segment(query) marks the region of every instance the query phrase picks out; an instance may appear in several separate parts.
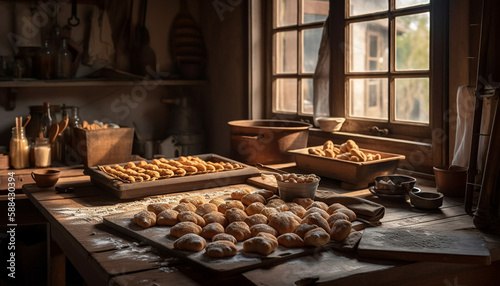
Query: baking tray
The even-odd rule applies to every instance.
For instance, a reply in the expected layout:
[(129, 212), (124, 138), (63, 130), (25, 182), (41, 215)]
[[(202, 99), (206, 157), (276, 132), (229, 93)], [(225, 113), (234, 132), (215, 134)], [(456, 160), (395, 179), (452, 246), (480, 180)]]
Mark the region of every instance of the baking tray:
[(356, 162), (308, 154), (308, 148), (322, 148), (322, 146), (316, 146), (301, 149), (289, 150), (288, 152), (295, 155), (295, 161), (298, 168), (307, 172), (314, 173), (321, 176), (341, 181), (344, 188), (351, 189), (358, 189), (367, 187), (373, 181), (376, 176), (390, 174), (394, 173), (400, 160), (406, 159), (404, 155), (388, 153), (360, 148), (360, 150), (366, 153), (380, 154), (382, 158), (377, 160), (362, 162)]
[[(293, 258), (300, 257), (332, 249), (341, 242), (332, 241), (323, 246), (319, 247), (287, 248), (279, 245), (275, 251), (266, 256), (242, 251), (243, 246), (243, 242), (237, 242), (236, 245), (238, 252), (235, 256), (222, 258), (213, 258), (205, 255), (205, 250), (197, 252), (185, 251), (176, 249), (172, 246), (176, 238), (170, 235), (170, 227), (164, 226), (155, 226), (144, 229), (138, 226), (131, 221), (136, 212), (123, 213), (110, 215), (103, 218), (103, 223), (110, 227), (156, 248), (166, 253), (173, 255), (190, 263), (194, 263), (205, 268), (213, 271), (217, 275), (222, 274), (239, 273), (253, 269), (281, 263)], [(207, 239), (207, 244), (211, 241)]]
[[(92, 167), (84, 169), (84, 174), (90, 176), (91, 182), (109, 191), (114, 195), (121, 199), (129, 199), (147, 196), (164, 194), (201, 189), (224, 186), (235, 184), (245, 183), (248, 177), (258, 176), (260, 172), (257, 168), (214, 154), (201, 154), (196, 156), (206, 161), (239, 163), (243, 168), (232, 170), (227, 170), (214, 173), (206, 173), (167, 178), (154, 181), (147, 181), (132, 183), (127, 183), (115, 178), (100, 170), (99, 167)], [(111, 164), (108, 166), (113, 166), (116, 164)], [(172, 158), (175, 160), (179, 158)]]

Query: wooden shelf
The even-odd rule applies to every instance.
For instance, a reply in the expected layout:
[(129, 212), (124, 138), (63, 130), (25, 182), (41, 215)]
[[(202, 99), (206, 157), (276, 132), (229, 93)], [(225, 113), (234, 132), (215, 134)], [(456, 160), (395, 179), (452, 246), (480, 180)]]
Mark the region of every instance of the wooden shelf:
[(148, 84), (149, 85), (172, 86), (184, 86), (203, 85), (208, 84), (209, 80), (183, 80), (179, 79), (163, 80), (159, 80), (151, 79), (146, 81), (142, 80), (121, 80), (101, 79), (103, 80), (95, 79), (82, 79), (60, 80), (47, 80), (25, 79), (21, 79), (17, 80), (0, 81), (0, 88), (18, 88), (41, 87), (83, 87), (106, 86), (132, 86)]

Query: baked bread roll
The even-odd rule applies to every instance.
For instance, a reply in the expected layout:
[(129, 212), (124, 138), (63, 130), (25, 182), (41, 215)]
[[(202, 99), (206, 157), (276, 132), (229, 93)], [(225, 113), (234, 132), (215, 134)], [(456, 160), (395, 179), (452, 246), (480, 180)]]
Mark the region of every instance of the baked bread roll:
[(173, 245), (175, 249), (191, 251), (200, 251), (204, 249), (207, 244), (205, 239), (199, 235), (193, 233), (189, 233), (189, 234), (184, 235), (174, 241)]
[(325, 149), (327, 150), (323, 150), (325, 155), (325, 157), (331, 158), (335, 158), (337, 154), (334, 151), (334, 149)]
[(342, 204), (338, 203), (334, 203), (330, 205), (326, 211), (327, 211), (327, 213), (331, 215), (332, 214), (337, 210), (340, 209), (347, 209), (347, 207), (346, 207)]
[(268, 255), (273, 252), (276, 248), (278, 243), (269, 239), (262, 237), (253, 237), (243, 242), (243, 249), (245, 252), (252, 253), (257, 253), (263, 255)]
[(257, 224), (250, 227), (251, 234), (253, 237), (257, 235), (258, 233), (263, 232), (271, 234), (274, 236), (277, 236), (277, 231), (272, 227), (266, 224)]
[(266, 200), (262, 195), (254, 193), (252, 193), (250, 194), (245, 195), (241, 198), (241, 202), (245, 205), (248, 206), (253, 203), (258, 202), (265, 204), (266, 202)]
[(264, 215), (269, 218), (269, 216), (273, 214), (274, 213), (278, 213), (279, 211), (278, 209), (271, 207), (267, 207), (267, 206), (263, 208), (260, 213), (263, 215)]
[(315, 225), (323, 229), (328, 233), (330, 232), (330, 227), (326, 219), (318, 213), (311, 213), (307, 215), (306, 215), (301, 222), (302, 223), (306, 223), (310, 224)]
[(308, 246), (320, 246), (324, 245), (329, 242), (330, 238), (330, 235), (322, 228), (318, 227), (307, 232), (304, 236), (304, 244)]
[(229, 224), (226, 228), (225, 233), (229, 234), (235, 237), (237, 241), (242, 241), (247, 239), (251, 237), (251, 232), (249, 227), (245, 222), (241, 221), (237, 221)]
[(281, 245), (288, 248), (293, 248), (302, 247), (304, 246), (304, 242), (303, 240), (298, 234), (294, 233), (286, 233), (281, 235), (277, 238), (279, 245)]
[(339, 209), (334, 212), (335, 213), (340, 212), (345, 214), (349, 217), (349, 221), (351, 221), (351, 222), (355, 220), (356, 220), (357, 216), (356, 216), (355, 212), (349, 209)]
[(203, 227), (206, 225), (205, 220), (199, 215), (191, 211), (183, 211), (179, 213), (177, 219), (181, 222), (189, 221), (195, 223), (200, 226)]
[(226, 217), (221, 213), (217, 211), (213, 211), (215, 212), (211, 212), (204, 215), (203, 218), (204, 219), (206, 224), (216, 222), (220, 224), (224, 227), (226, 227), (229, 223)]
[(218, 207), (218, 211), (224, 214), (227, 210), (233, 208), (237, 208), (243, 210), (245, 210), (245, 206), (239, 201), (235, 200), (230, 200), (232, 201), (227, 201), (223, 204), (220, 204)]
[(181, 237), (187, 234), (193, 233), (198, 235), (202, 232), (202, 227), (194, 223), (189, 221), (184, 221), (186, 222), (180, 222), (170, 228), (170, 235), (171, 235), (175, 237)]
[(166, 203), (153, 203), (155, 204), (150, 204), (147, 206), (147, 210), (153, 212), (157, 215), (164, 210), (168, 209), (172, 209), (174, 207), (170, 204)]
[(135, 214), (133, 218), (133, 222), (137, 225), (143, 228), (147, 228), (156, 225), (156, 214), (153, 212), (146, 210), (144, 210), (140, 212)]
[(254, 237), (263, 237), (276, 242), (276, 244), (278, 244), (277, 237), (272, 234), (265, 232), (260, 232)]
[(212, 237), (212, 241), (229, 241), (233, 243), (234, 244), (238, 243), (237, 242), (236, 238), (232, 235), (225, 233), (219, 233), (221, 234), (216, 234), (216, 235)]
[(172, 209), (166, 209), (158, 214), (157, 217), (157, 225), (162, 226), (172, 226), (178, 223), (179, 222), (178, 217), (177, 219), (179, 213), (176, 211)]
[(270, 226), (277, 230), (280, 235), (284, 233), (294, 232), (293, 231), (300, 223), (295, 219), (291, 216), (284, 213), (274, 213), (269, 216), (269, 226)]
[(214, 198), (210, 200), (209, 203), (211, 203), (217, 206), (217, 207), (221, 204), (225, 204), (226, 201), (222, 198)]
[(177, 205), (173, 207), (173, 209), (180, 213), (180, 212), (185, 211), (192, 211), (192, 212), (196, 211), (196, 206), (194, 205), (195, 204), (182, 202)]
[(196, 195), (195, 196), (191, 196), (183, 198), (178, 202), (183, 203), (190, 203), (194, 205), (197, 207), (205, 203), (206, 203), (206, 201), (202, 196)]
[(307, 209), (307, 207), (313, 203), (314, 201), (310, 198), (294, 198), (292, 202), (296, 203)]
[(296, 221), (296, 222), (300, 224), (302, 219), (298, 216), (296, 215), (292, 212), (288, 211), (281, 212), (283, 213), (281, 214), (286, 215), (290, 217)]
[(319, 226), (317, 226), (313, 224), (303, 223), (296, 227), (296, 229), (292, 232), (294, 233), (298, 235), (300, 236), (298, 237), (304, 238), (305, 234), (309, 231), (318, 227)]
[(272, 197), (273, 195), (274, 197), (274, 192), (266, 189), (259, 189), (261, 190), (257, 190), (252, 193), (258, 194), (264, 197), (266, 200)]
[(255, 215), (251, 215), (246, 218), (245, 218), (244, 222), (250, 227), (257, 224), (267, 224), (268, 220), (268, 219), (265, 215), (259, 214), (253, 214)]
[(327, 140), (323, 145), (323, 150), (333, 150), (333, 148), (335, 148), (334, 144), (331, 140)]
[(232, 199), (241, 200), (243, 196), (244, 196), (251, 193), (252, 192), (248, 189), (245, 188), (241, 189), (237, 189), (232, 192), (231, 193), (230, 195)]
[(229, 223), (235, 222), (238, 221), (244, 221), (247, 216), (246, 212), (243, 210), (236, 208), (232, 208), (227, 210), (226, 209), (225, 216)]
[(260, 214), (262, 210), (265, 206), (263, 203), (259, 202), (255, 202), (247, 206), (246, 211), (247, 214), (250, 215), (256, 214)]
[(203, 204), (198, 206), (195, 212), (197, 214), (201, 216), (203, 216), (208, 213), (215, 211), (219, 210), (218, 209), (216, 205), (211, 203), (205, 203)]
[(207, 244), (205, 251), (206, 255), (210, 257), (219, 258), (228, 257), (236, 255), (238, 251), (234, 243), (230, 241), (224, 240), (218, 240), (220, 241), (215, 241)]
[(312, 207), (305, 211), (304, 217), (312, 213), (317, 213), (319, 214), (326, 219), (327, 218), (329, 217), (329, 214), (324, 210), (320, 208), (316, 207)]
[(316, 207), (321, 209), (325, 211), (327, 211), (328, 207), (329, 207), (326, 203), (319, 201), (315, 201), (307, 207), (306, 210), (309, 210), (311, 208)]
[(283, 200), (279, 198), (272, 198), (274, 199), (270, 199), (267, 203), (266, 206), (269, 207), (277, 207), (282, 205), (286, 205), (286, 202)]
[(359, 158), (355, 161), (363, 162), (367, 161), (367, 157), (365, 153), (357, 149), (352, 149), (348, 152), (351, 154), (351, 158), (354, 157)]
[(336, 222), (334, 221), (341, 220), (349, 220), (349, 217), (345, 214), (341, 212), (336, 212), (328, 217), (327, 221), (330, 227)]
[(297, 204), (296, 206), (291, 206), (289, 209), (289, 211), (293, 213), (299, 217), (299, 218), (303, 218), (305, 216), (306, 210), (305, 208), (300, 205)]
[(215, 223), (210, 223), (208, 224), (204, 227), (203, 228), (200, 234), (200, 236), (204, 237), (206, 239), (212, 239), (212, 237), (218, 234), (223, 233), (224, 233), (224, 228), (220, 223), (214, 222)]
[(350, 234), (351, 230), (351, 222), (347, 220), (339, 219), (341, 220), (336, 220), (333, 224), (331, 228), (330, 235), (331, 239), (335, 241), (341, 241), (343, 240)]

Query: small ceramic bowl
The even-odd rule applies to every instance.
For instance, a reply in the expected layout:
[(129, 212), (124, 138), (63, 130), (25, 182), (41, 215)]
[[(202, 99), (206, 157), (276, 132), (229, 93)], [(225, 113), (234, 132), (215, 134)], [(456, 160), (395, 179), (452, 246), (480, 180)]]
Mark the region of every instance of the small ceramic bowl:
[(378, 193), (395, 195), (398, 194), (405, 194), (414, 188), (416, 182), (416, 178), (410, 176), (404, 175), (400, 175), (397, 174), (393, 175), (384, 175), (375, 177), (374, 182), (375, 180), (375, 187)]
[(437, 192), (421, 191), (417, 193), (418, 192), (410, 191), (409, 193), (410, 201), (412, 205), (418, 208), (425, 209), (437, 209), (442, 206), (444, 194)]
[(340, 130), (342, 126), (345, 121), (345, 118), (341, 117), (321, 117), (316, 119), (318, 123), (321, 130), (327, 132), (336, 132)]
[(318, 180), (312, 182), (306, 183), (296, 183), (284, 182), (277, 180), (279, 195), (284, 202), (290, 202), (296, 198), (308, 198), (315, 199), (315, 194), (319, 184), (319, 177)]
[(33, 172), (30, 174), (38, 187), (43, 188), (53, 187), (57, 182), (60, 176), (60, 171), (58, 170), (38, 170)]

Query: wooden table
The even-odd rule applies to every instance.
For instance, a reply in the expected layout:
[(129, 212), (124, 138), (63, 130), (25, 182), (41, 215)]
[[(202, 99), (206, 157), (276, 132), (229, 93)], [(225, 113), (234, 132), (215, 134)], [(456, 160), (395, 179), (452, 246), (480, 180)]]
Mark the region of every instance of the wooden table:
[[(23, 185), (23, 191), (31, 201), (49, 221), (52, 242), (50, 246), (52, 274), (50, 280), (51, 285), (64, 285), (64, 277), (59, 275), (64, 268), (64, 256), (69, 259), (89, 285), (276, 285), (301, 285), (324, 284), (347, 285), (428, 285), (432, 284), (449, 285), (492, 285), (497, 278), (500, 270), (500, 238), (498, 230), (487, 232), (480, 232), (473, 226), (471, 217), (465, 214), (461, 200), (446, 197), (442, 208), (438, 211), (421, 211), (410, 206), (407, 202), (382, 200), (372, 195), (367, 189), (348, 192), (340, 189), (337, 183), (322, 179), (321, 188), (351, 196), (361, 197), (383, 204), (387, 210), (380, 227), (398, 227), (425, 228), (431, 230), (446, 230), (464, 233), (479, 233), (484, 237), (491, 254), (492, 264), (488, 266), (450, 263), (422, 262), (405, 262), (393, 260), (361, 259), (353, 252), (340, 252), (336, 250), (330, 250), (291, 260), (266, 269), (257, 269), (226, 277), (216, 277), (210, 272), (166, 254), (103, 225), (102, 217), (109, 214), (144, 209), (147, 204), (159, 200), (161, 196), (125, 201), (117, 199), (80, 176), (62, 183), (74, 188), (74, 193), (56, 193), (54, 188), (40, 189), (32, 184)], [(226, 187), (195, 191), (210, 194), (223, 191)], [(419, 185), (423, 189), (436, 190), (431, 186)], [(167, 195), (181, 198), (183, 193)]]

